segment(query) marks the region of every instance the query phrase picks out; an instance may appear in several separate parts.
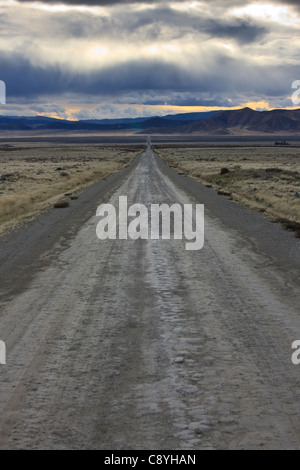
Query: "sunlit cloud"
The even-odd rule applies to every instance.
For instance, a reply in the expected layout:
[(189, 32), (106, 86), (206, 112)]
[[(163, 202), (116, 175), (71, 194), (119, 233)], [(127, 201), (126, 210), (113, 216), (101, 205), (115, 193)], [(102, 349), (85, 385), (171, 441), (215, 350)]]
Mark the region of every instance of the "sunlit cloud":
[(174, 45), (168, 44), (167, 44), (163, 46), (165, 50), (166, 49), (168, 51), (176, 53), (180, 51), (180, 48)]
[(145, 51), (151, 54), (158, 54), (159, 52), (159, 47), (157, 45), (153, 45), (145, 49)]
[(247, 107), (251, 108), (255, 110), (271, 110), (269, 102), (262, 100), (260, 101), (251, 101), (242, 103), (242, 107)]
[(171, 4), (171, 8), (176, 9), (174, 10), (185, 11), (192, 10), (201, 6), (202, 5), (204, 5), (200, 2), (196, 1), (191, 1), (193, 2), (186, 2)]
[(254, 3), (241, 8), (236, 8), (231, 10), (230, 13), (235, 16), (240, 17), (245, 16), (260, 20), (278, 22), (276, 23), (292, 26), (300, 26), (300, 19), (296, 13), (291, 10), (288, 6), (281, 5)]
[[(52, 13), (76, 12), (88, 13), (98, 15), (105, 13), (103, 9), (97, 6), (80, 5), (76, 5), (68, 4), (63, 3), (63, 0), (60, 1), (58, 0), (57, 3), (52, 4), (48, 4), (44, 2), (24, 3), (22, 7), (33, 9), (46, 11)], [(11, 4), (19, 4), (15, 1), (11, 1)]]
[(105, 47), (101, 47), (103, 46), (96, 45), (90, 49), (90, 53), (89, 53), (92, 58), (100, 58), (106, 56), (108, 53), (108, 49)]
[(233, 45), (224, 43), (216, 43), (220, 46), (231, 52), (233, 52), (234, 48)]

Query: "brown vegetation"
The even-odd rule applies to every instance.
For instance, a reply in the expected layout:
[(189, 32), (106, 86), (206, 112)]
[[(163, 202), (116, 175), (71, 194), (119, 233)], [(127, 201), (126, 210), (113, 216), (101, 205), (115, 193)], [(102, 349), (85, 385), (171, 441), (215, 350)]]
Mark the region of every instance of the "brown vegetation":
[(164, 145), (164, 148), (158, 148), (159, 155), (171, 166), (179, 172), (202, 182), (208, 187), (215, 189), (220, 195), (229, 197), (247, 206), (265, 214), (274, 220), (282, 222), (286, 229), (296, 231), (300, 229), (300, 148), (288, 147), (243, 147), (181, 148), (168, 148)]
[(96, 145), (74, 145), (28, 144), (24, 144), (14, 148), (13, 146), (0, 148), (0, 234), (44, 210), (53, 206), (58, 207), (67, 195), (71, 201), (78, 198), (78, 192), (96, 181), (107, 178), (111, 174), (128, 165), (138, 152), (134, 150), (113, 146), (108, 147)]

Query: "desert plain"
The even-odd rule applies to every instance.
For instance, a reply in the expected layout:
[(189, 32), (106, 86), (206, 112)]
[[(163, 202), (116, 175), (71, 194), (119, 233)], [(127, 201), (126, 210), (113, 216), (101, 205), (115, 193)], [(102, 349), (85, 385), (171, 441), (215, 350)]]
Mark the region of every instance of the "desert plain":
[(45, 143), (26, 143), (0, 145), (0, 234), (23, 223), (43, 211), (57, 205), (68, 205), (70, 198), (77, 198), (80, 191), (96, 181), (104, 179), (128, 165), (138, 153), (137, 149), (133, 147), (88, 145), (49, 144)]
[[(144, 145), (138, 144), (124, 145), (65, 143), (56, 144), (44, 142), (15, 142), (0, 144), (0, 234), (19, 225), (43, 211), (61, 203), (67, 205), (70, 198), (77, 198), (80, 191), (98, 180), (103, 179), (129, 165), (142, 149)], [(285, 228), (294, 230), (296, 236), (300, 236), (300, 147), (296, 145), (290, 146), (254, 145), (206, 145), (171, 143), (154, 143), (153, 148), (165, 162), (181, 174), (199, 181), (218, 192), (220, 196), (227, 197), (252, 209), (260, 212), (277, 222), (282, 222)]]
[[(137, 144), (126, 145), (90, 144), (56, 144), (19, 142), (0, 145), (0, 232), (1, 234), (60, 202), (67, 203), (70, 197), (76, 198), (79, 191), (98, 180), (104, 179), (126, 166), (137, 156), (143, 145)], [(300, 146), (244, 145), (221, 145), (211, 146), (163, 143), (152, 146), (165, 162), (181, 174), (197, 180), (217, 191), (220, 196), (228, 197), (273, 219), (281, 222), (298, 233), (300, 229)]]
[(296, 236), (300, 236), (300, 148), (296, 146), (266, 146), (262, 145), (254, 146), (213, 146), (203, 147), (175, 145), (173, 146), (162, 145), (154, 147), (162, 159), (181, 174), (197, 180), (217, 191), (220, 196), (228, 197), (252, 209), (263, 213), (272, 220), (282, 222), (285, 228), (295, 231)]

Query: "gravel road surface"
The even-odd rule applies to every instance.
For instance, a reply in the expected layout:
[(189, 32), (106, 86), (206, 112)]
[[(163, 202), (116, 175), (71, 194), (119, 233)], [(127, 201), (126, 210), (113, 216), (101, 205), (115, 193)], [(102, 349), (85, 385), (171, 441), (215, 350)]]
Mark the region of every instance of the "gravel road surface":
[[(299, 293), (299, 240), (261, 215), (246, 209), (196, 182), (177, 174), (163, 163), (149, 146), (130, 167), (85, 191), (69, 208), (52, 210), (42, 215), (32, 222), (0, 239), (0, 339), (5, 341), (7, 350), (6, 365), (0, 365), (0, 449), (88, 449), (125, 450), (268, 449), (300, 449), (300, 367), (292, 363), (292, 343), (300, 338)], [(202, 250), (185, 251), (185, 240), (99, 240), (96, 235), (96, 209), (100, 203), (118, 204), (118, 196), (128, 196), (128, 204), (175, 203), (205, 204), (205, 242)]]

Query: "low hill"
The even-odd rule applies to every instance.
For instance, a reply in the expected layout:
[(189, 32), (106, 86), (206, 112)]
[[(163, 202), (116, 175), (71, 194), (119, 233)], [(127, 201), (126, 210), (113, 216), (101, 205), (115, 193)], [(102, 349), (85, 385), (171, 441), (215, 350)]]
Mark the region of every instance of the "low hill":
[[(184, 134), (215, 135), (236, 135), (259, 134), (300, 134), (300, 109), (294, 110), (255, 111), (247, 107), (242, 109), (236, 110), (223, 111), (207, 119), (199, 121), (186, 123), (182, 126), (174, 126), (173, 132)], [(152, 127), (145, 130), (149, 133), (161, 133), (162, 129)]]

